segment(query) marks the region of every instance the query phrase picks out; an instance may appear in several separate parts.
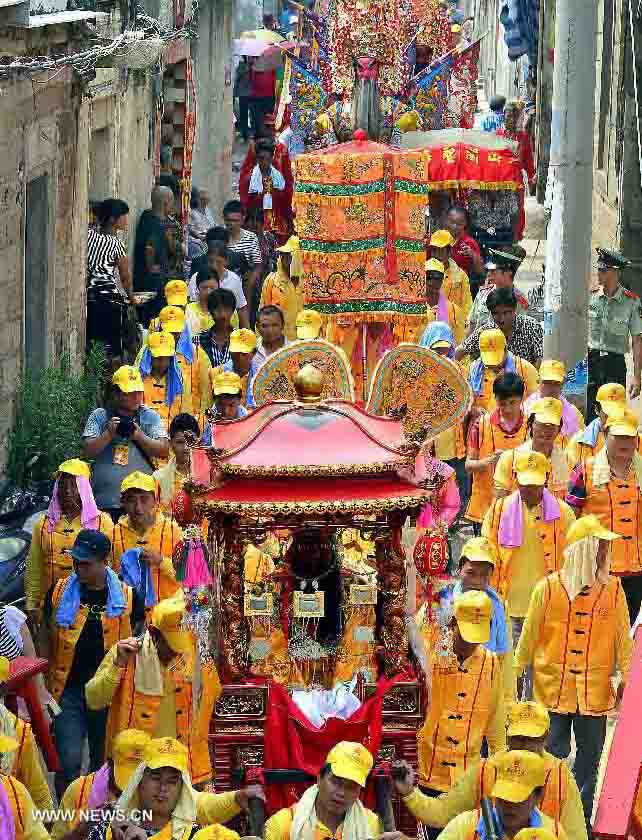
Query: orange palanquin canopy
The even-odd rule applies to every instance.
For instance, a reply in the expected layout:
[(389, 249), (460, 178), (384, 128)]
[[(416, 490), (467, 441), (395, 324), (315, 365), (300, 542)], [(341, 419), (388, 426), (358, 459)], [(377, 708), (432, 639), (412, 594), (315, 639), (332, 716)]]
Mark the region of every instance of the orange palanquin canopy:
[(362, 139), (341, 144), (297, 157), (294, 205), (303, 261), (306, 305), (331, 318), (353, 317), (357, 320), (382, 321), (425, 318), (425, 213), (429, 192), (456, 188), (490, 190), (523, 188), (519, 163), (510, 149), (487, 149), (458, 142), (429, 148), (398, 150)]
[[(234, 515), (242, 519), (272, 519), (284, 521), (298, 518), (340, 521), (362, 516), (415, 513), (430, 497), (430, 492), (416, 487), (397, 476), (398, 468), (409, 463), (400, 420), (369, 415), (350, 402), (328, 401), (311, 405), (297, 402), (273, 402), (266, 404), (244, 419), (215, 425), (215, 450), (195, 449), (192, 453), (192, 499), (195, 508), (204, 515)], [(224, 477), (219, 487), (214, 481), (213, 458)]]

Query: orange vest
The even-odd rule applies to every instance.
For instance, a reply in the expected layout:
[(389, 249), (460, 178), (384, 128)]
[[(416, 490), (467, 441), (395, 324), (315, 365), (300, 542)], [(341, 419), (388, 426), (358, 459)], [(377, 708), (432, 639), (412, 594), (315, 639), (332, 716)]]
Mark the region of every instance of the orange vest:
[[(477, 826), (481, 817), (481, 812), (479, 809), (475, 809), (474, 823), (471, 823), (470, 830), (466, 832), (462, 831), (458, 836), (458, 840), (481, 840), (480, 836), (477, 830)], [(560, 831), (560, 825), (558, 821), (551, 819), (553, 826), (542, 826), (543, 828), (547, 828), (553, 833), (555, 837), (559, 837)], [(538, 810), (543, 813), (541, 806)]]
[[(567, 776), (568, 770), (564, 762), (548, 753), (544, 753), (543, 757), (546, 764), (546, 776), (544, 786), (544, 794), (539, 809), (553, 820), (557, 821), (561, 820), (561, 810), (567, 795)], [(482, 798), (491, 798), (492, 791), (497, 775), (497, 769), (492, 760), (482, 759), (479, 766), (478, 785), (479, 804)]]
[[(525, 419), (514, 432), (506, 432), (498, 425), (492, 424), (490, 415), (483, 415), (479, 420), (479, 460), (484, 459), (499, 449), (514, 449), (525, 441), (527, 434), (527, 429)], [(493, 484), (493, 476), (494, 468), (490, 467), (472, 474), (472, 492), (465, 515), (467, 519), (478, 522), (482, 521), (493, 500), (494, 495)]]
[[(494, 569), (489, 586), (495, 589), (502, 598), (506, 598), (510, 585), (512, 570), (510, 561), (515, 549), (499, 546), (499, 529), (502, 512), (508, 497), (504, 497), (495, 501), (491, 508), (491, 527), (489, 539), (497, 546), (500, 561), (499, 566)], [(564, 519), (561, 514), (559, 518), (547, 523), (538, 517), (537, 522), (537, 531), (541, 541), (544, 565), (546, 570), (545, 575), (559, 570), (563, 564), (563, 552), (566, 546), (566, 535), (563, 527)]]
[[(482, 409), (489, 413), (495, 410), (496, 403), (493, 391), (493, 386), (495, 379), (502, 371), (491, 371), (484, 367), (481, 392), (474, 397), (473, 407)], [(524, 371), (524, 360), (518, 356), (514, 356), (515, 368), (515, 373), (519, 375), (524, 381), (525, 387), (524, 400), (529, 396), (528, 383), (528, 378)]]
[(621, 583), (617, 577), (610, 577), (607, 585), (595, 584), (586, 594), (580, 593), (571, 602), (557, 572), (546, 578), (545, 609), (533, 659), (535, 698), (550, 710), (559, 713), (572, 714), (579, 710), (580, 714), (603, 715), (614, 709), (615, 698), (610, 679), (616, 665), (616, 607), (618, 599), (625, 599)]
[[(135, 687), (135, 660), (128, 663), (109, 708), (106, 739), (106, 752), (110, 757), (113, 738), (120, 732), (127, 729), (137, 729), (145, 732), (154, 737), (157, 726), (161, 697), (139, 693)], [(170, 672), (173, 681), (175, 692), (176, 724), (176, 738), (188, 749), (188, 771), (193, 784), (197, 784), (210, 779), (212, 774), (206, 733), (201, 731), (200, 722), (194, 722), (193, 715), (192, 684), (178, 669)], [(204, 669), (203, 678), (203, 696), (200, 703), (204, 707), (208, 702), (207, 698), (215, 688), (205, 682), (214, 683), (214, 679)], [(217, 683), (219, 694), (221, 683)]]
[[(76, 645), (83, 629), (89, 613), (89, 608), (83, 604), (79, 608), (74, 625), (68, 628), (60, 627), (55, 620), (55, 614), (70, 578), (64, 578), (56, 583), (52, 597), (52, 605), (54, 613), (51, 637), (51, 652), (48, 677), (48, 687), (55, 699), (59, 699), (65, 687), (68, 676), (72, 666)], [(105, 652), (120, 640), (132, 636), (131, 617), (133, 594), (131, 588), (121, 583), (126, 602), (126, 608), (120, 616), (112, 618), (108, 617), (105, 611), (101, 611), (101, 622), (103, 630)]]
[(421, 785), (445, 792), (469, 767), (479, 761), (482, 742), (487, 730), (496, 680), (501, 680), (501, 667), (496, 656), (480, 645), (468, 660), (464, 669), (453, 659), (438, 663), (433, 667), (432, 690), (432, 701), (424, 724), (418, 734), (418, 772)]
[[(120, 558), (125, 551), (136, 547), (147, 548), (157, 553), (163, 558), (172, 558), (176, 545), (182, 538), (181, 528), (174, 521), (158, 511), (154, 525), (142, 536), (120, 520), (114, 529), (113, 542), (113, 559), (112, 566), (117, 573), (120, 568)], [(181, 585), (161, 572), (160, 567), (152, 567), (151, 574), (157, 600), (163, 600), (174, 595)]]
[[(42, 601), (50, 588), (62, 578), (68, 577), (73, 571), (73, 564), (70, 555), (65, 552), (72, 547), (78, 532), (83, 528), (79, 517), (77, 517), (77, 527), (69, 527), (70, 523), (62, 516), (56, 527), (50, 533), (48, 529), (49, 519), (45, 514), (42, 521), (39, 533), (39, 541), (43, 558), (45, 579), (41, 587)], [(109, 515), (101, 512), (95, 527), (111, 539), (113, 531), (113, 524)]]
[(177, 414), (184, 412), (192, 413), (192, 404), (187, 384), (184, 379), (184, 392), (175, 397), (170, 407), (166, 403), (166, 393), (167, 383), (166, 376), (159, 382), (155, 381), (152, 375), (143, 376), (144, 394), (144, 404), (158, 413), (162, 420), (166, 433), (171, 422)]
[(74, 803), (74, 808), (73, 817), (70, 824), (72, 828), (78, 824), (81, 812), (88, 810), (89, 799), (92, 791), (95, 773), (90, 773), (89, 775), (78, 777), (79, 784), (76, 799)]
[(613, 541), (611, 545), (611, 574), (620, 575), (638, 574), (642, 572), (642, 563), (640, 539), (640, 518), (642, 514), (642, 496), (632, 469), (627, 480), (612, 477), (608, 483), (597, 486), (593, 483), (594, 458), (586, 461), (585, 474), (586, 501), (581, 515), (596, 514), (603, 526), (621, 535), (621, 539)]

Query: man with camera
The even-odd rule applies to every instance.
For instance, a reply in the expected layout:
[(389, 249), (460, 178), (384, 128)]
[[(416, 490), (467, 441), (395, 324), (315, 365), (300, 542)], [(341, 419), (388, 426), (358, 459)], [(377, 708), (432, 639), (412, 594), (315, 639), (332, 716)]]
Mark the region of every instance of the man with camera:
[(169, 452), (169, 440), (158, 413), (143, 404), (144, 387), (139, 370), (133, 366), (126, 365), (119, 368), (112, 377), (112, 392), (106, 408), (97, 408), (89, 415), (83, 434), (84, 457), (94, 461), (92, 480), (92, 488), (99, 509), (109, 512), (115, 524), (122, 513), (121, 504), (121, 484), (126, 477), (137, 470), (151, 476), (156, 467), (153, 459), (166, 459)]

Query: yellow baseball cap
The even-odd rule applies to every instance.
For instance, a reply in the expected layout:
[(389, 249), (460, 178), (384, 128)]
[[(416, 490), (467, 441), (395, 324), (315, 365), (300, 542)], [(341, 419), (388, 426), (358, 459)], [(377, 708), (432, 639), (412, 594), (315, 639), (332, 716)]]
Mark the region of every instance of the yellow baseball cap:
[(118, 733), (112, 742), (112, 757), (114, 769), (114, 777), (116, 784), (121, 791), (125, 789), (133, 773), (140, 763), (144, 761), (146, 747), (151, 740), (150, 735), (140, 730), (134, 729), (128, 729)]
[(185, 614), (185, 602), (182, 592), (177, 594), (156, 604), (151, 613), (150, 625), (158, 629), (161, 633), (169, 646), (175, 653), (189, 655), (193, 654), (194, 648), (194, 640), (190, 631), (183, 628), (183, 622)]
[(530, 452), (520, 452), (515, 454), (514, 463), (514, 471), (519, 485), (530, 485), (543, 486), (551, 469), (551, 465), (549, 459), (541, 453), (532, 451)]
[(253, 331), (245, 328), (241, 328), (233, 331), (230, 336), (230, 340), (229, 349), (230, 353), (239, 353), (248, 354), (254, 351), (257, 345), (257, 337)]
[(402, 133), (404, 133), (417, 130), (419, 122), (419, 114), (415, 111), (411, 111), (402, 115), (397, 122), (397, 126)]
[(545, 381), (562, 383), (564, 381), (566, 369), (564, 363), (560, 361), (549, 359), (542, 361), (539, 372), (540, 377), (540, 381)]
[(153, 476), (144, 473), (140, 471), (135, 471), (125, 477), (121, 484), (121, 495), (125, 493), (129, 490), (135, 489), (153, 493), (156, 495), (158, 491), (158, 485)]
[(460, 32), (461, 30), (461, 25), (457, 24), (453, 24), (451, 27), (451, 32), (456, 33)]
[(361, 786), (365, 787), (367, 777), (373, 765), (373, 756), (362, 744), (355, 742), (342, 741), (335, 745), (327, 755), (326, 762), (330, 767), (333, 775), (355, 782)]
[(454, 239), (452, 235), (448, 230), (442, 229), (433, 232), (430, 241), (430, 246), (442, 248), (454, 245)]
[(560, 400), (552, 397), (545, 397), (537, 400), (531, 405), (530, 412), (536, 421), (540, 423), (549, 424), (558, 426), (561, 423), (563, 410), (562, 404)]
[(498, 564), (497, 550), (493, 544), (484, 536), (470, 538), (463, 546), (461, 552), (460, 559), (466, 559), (472, 562), (485, 562), (490, 564), (495, 568)]
[(77, 458), (73, 458), (65, 461), (60, 464), (56, 473), (57, 477), (61, 473), (89, 479), (91, 474), (90, 466), (85, 462)]
[(175, 353), (175, 341), (173, 335), (168, 332), (153, 332), (148, 335), (148, 346), (151, 353), (152, 357), (172, 357)]
[(240, 376), (232, 371), (223, 371), (215, 374), (212, 378), (212, 388), (214, 396), (227, 395), (231, 395), (236, 396), (240, 394), (242, 390), (242, 385)]
[(524, 802), (536, 788), (542, 787), (545, 783), (546, 775), (546, 769), (544, 759), (534, 752), (522, 750), (515, 750), (501, 753), (493, 760), (497, 773), (496, 780), (491, 793), (491, 797), (502, 799), (513, 803)]
[(590, 514), (573, 521), (568, 530), (566, 536), (566, 543), (567, 547), (574, 543), (591, 536), (599, 539), (611, 541), (618, 539), (622, 536), (605, 528), (596, 515)]
[(454, 600), (454, 613), (461, 636), (466, 642), (483, 644), (489, 641), (491, 621), (493, 609), (491, 600), (486, 593), (478, 590), (473, 590), (463, 593)]
[(296, 323), (297, 338), (302, 339), (316, 339), (319, 335), (322, 324), (322, 317), (316, 310), (304, 309), (297, 314)]
[(173, 305), (169, 305), (160, 310), (159, 319), (162, 331), (169, 333), (182, 333), (185, 326), (185, 313), (181, 307)]
[(505, 357), (506, 339), (503, 332), (498, 329), (483, 330), (480, 334), (479, 341), (480, 354), (483, 364), (494, 367), (500, 365), (503, 361)]
[(10, 662), (8, 658), (4, 656), (0, 656), (0, 683), (6, 682), (9, 677), (10, 673)]
[(185, 281), (178, 279), (170, 280), (165, 286), (164, 291), (167, 303), (172, 306), (185, 307), (188, 300), (188, 285)]
[(124, 365), (117, 369), (112, 376), (112, 384), (120, 389), (124, 393), (144, 392), (144, 387), (140, 372), (137, 366)]
[(551, 831), (544, 828), (529, 827), (520, 830), (514, 837), (514, 840), (558, 840), (558, 835)]
[(622, 436), (637, 437), (639, 432), (637, 416), (631, 409), (622, 405), (617, 410), (613, 406), (607, 413), (607, 418), (605, 424), (605, 428), (610, 433), (617, 436)]
[(516, 702), (509, 705), (507, 712), (508, 723), (507, 736), (520, 736), (536, 738), (542, 737), (550, 729), (550, 720), (548, 712), (542, 704), (534, 701), (527, 702)]
[(435, 258), (431, 258), (425, 262), (424, 268), (426, 272), (435, 272), (444, 275), (445, 273), (445, 269), (443, 263)]
[(314, 123), (315, 132), (324, 134), (330, 131), (332, 125), (330, 118), (328, 114), (324, 112), (318, 115)]
[(299, 249), (299, 238), (296, 236), (291, 236), (284, 245), (277, 248), (276, 251), (282, 253), (296, 253)]
[(154, 770), (166, 767), (174, 768), (182, 773), (186, 773), (188, 768), (188, 749), (176, 739), (169, 737), (164, 737), (150, 740), (145, 749), (144, 758), (145, 764), (150, 770)]
[(606, 413), (610, 404), (626, 404), (626, 390), (624, 386), (618, 383), (607, 383), (599, 387), (596, 396), (596, 401)]

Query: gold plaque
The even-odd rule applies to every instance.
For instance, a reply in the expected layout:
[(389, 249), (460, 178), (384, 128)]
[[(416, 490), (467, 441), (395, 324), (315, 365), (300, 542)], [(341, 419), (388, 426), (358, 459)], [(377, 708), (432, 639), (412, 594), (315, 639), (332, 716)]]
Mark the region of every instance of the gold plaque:
[(349, 603), (354, 606), (363, 605), (376, 605), (377, 601), (377, 589), (376, 585), (366, 584), (351, 584), (349, 590)]
[(271, 616), (273, 612), (273, 593), (269, 592), (265, 592), (258, 595), (246, 592), (244, 598), (244, 614), (246, 617), (259, 616)]
[(300, 591), (293, 592), (293, 613), (295, 618), (324, 618), (324, 592), (305, 593)]

